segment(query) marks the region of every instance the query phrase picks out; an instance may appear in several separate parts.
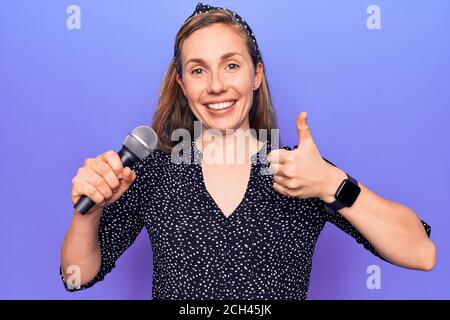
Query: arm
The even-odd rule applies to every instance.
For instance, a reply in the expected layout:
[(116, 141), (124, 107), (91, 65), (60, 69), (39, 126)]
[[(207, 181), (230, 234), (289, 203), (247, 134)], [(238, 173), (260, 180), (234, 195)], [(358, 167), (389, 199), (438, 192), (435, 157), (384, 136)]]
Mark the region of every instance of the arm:
[[(75, 215), (62, 246), (62, 253), (60, 273), (66, 290), (71, 291), (76, 291), (86, 289), (103, 280), (108, 273), (114, 268), (118, 259), (126, 249), (132, 245), (144, 226), (144, 222), (139, 213), (138, 194), (139, 185), (136, 181), (124, 195), (117, 201), (103, 208), (99, 222), (87, 221), (79, 220), (88, 216), (88, 215), (81, 217)], [(66, 283), (68, 276), (67, 269), (69, 265), (74, 265), (80, 268), (80, 284)]]
[[(351, 207), (339, 210), (340, 214), (365, 237), (383, 258), (392, 263), (402, 267), (427, 271), (432, 270), (436, 262), (436, 249), (433, 243), (429, 238), (418, 216), (409, 208), (401, 204), (390, 201), (381, 197), (367, 188), (363, 184), (359, 183), (361, 192), (355, 202)], [(345, 172), (338, 168), (330, 165), (330, 170), (329, 179), (327, 183), (328, 192), (320, 199), (329, 204), (334, 201), (334, 194), (340, 184), (346, 177)]]
[(80, 285), (83, 285), (91, 281), (96, 276), (100, 269), (101, 261), (101, 253), (98, 241), (98, 234), (101, 212), (96, 212), (84, 216), (74, 210), (72, 220), (61, 247), (61, 270), (64, 281), (66, 282), (70, 275), (70, 266), (76, 266), (80, 268)]
[[(107, 152), (92, 160), (85, 162), (85, 166), (78, 171), (77, 175), (73, 180), (72, 196), (75, 204), (82, 194), (87, 194), (96, 201), (96, 205), (92, 208), (90, 213), (82, 215), (74, 209), (71, 223), (62, 244), (61, 255), (60, 274), (65, 287), (69, 291), (75, 291), (88, 288), (100, 281), (115, 267), (115, 263), (120, 256), (134, 241), (142, 229), (144, 224), (140, 214), (140, 207), (139, 196), (141, 189), (141, 178), (134, 174), (131, 168), (118, 168), (123, 171), (117, 175), (117, 184), (103, 181), (115, 175), (113, 170), (102, 157), (113, 156), (120, 164), (120, 159), (117, 154)], [(87, 179), (93, 179), (96, 173), (100, 177), (101, 182), (89, 183)], [(99, 188), (94, 192), (86, 187), (95, 185)], [(139, 163), (132, 167), (138, 171), (142, 168)], [(91, 165), (94, 173), (86, 171)], [(104, 169), (99, 169), (101, 164)]]
[[(340, 225), (348, 222), (354, 229), (349, 233), (354, 234), (359, 233), (373, 246), (378, 254), (386, 260), (403, 267), (422, 270), (430, 270), (434, 267), (436, 259), (436, 249), (434, 245), (429, 239), (424, 227), (415, 213), (410, 209), (400, 204), (384, 199), (360, 184), (361, 192), (353, 205), (349, 208), (343, 208), (331, 219)], [(341, 182), (346, 178), (346, 174), (340, 169), (322, 157), (315, 143), (307, 122), (307, 112), (301, 112), (296, 122), (300, 144), (294, 147), (294, 150), (273, 150), (267, 157), (271, 164), (269, 168), (274, 174), (274, 189), (281, 194), (292, 197), (305, 198), (318, 198), (330, 204), (334, 199), (334, 195)]]

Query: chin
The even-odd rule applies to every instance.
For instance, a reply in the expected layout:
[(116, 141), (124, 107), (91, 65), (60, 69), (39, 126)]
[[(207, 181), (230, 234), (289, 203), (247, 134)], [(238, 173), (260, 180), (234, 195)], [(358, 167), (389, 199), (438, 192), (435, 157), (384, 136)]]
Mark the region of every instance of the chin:
[(224, 124), (220, 123), (222, 124), (211, 124), (211, 125), (207, 127), (207, 129), (216, 130), (218, 130), (222, 132), (222, 133), (226, 133), (226, 130), (234, 130), (236, 129), (236, 125), (234, 124)]
[(208, 116), (208, 121), (204, 123), (208, 123), (208, 128), (212, 128), (224, 131), (227, 129), (237, 130), (238, 129), (242, 126), (245, 121), (245, 119), (238, 119), (230, 117), (230, 119), (223, 118), (221, 119), (212, 119)]

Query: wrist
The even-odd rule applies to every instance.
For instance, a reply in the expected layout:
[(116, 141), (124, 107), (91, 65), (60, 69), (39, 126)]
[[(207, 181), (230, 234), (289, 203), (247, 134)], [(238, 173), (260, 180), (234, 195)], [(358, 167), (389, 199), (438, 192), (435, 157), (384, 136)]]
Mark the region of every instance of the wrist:
[(78, 228), (76, 229), (81, 229), (83, 230), (90, 229), (98, 227), (99, 223), (100, 223), (101, 217), (103, 210), (103, 208), (99, 208), (99, 209), (84, 215), (83, 215), (76, 210), (74, 210), (72, 218), (72, 224)]
[(326, 203), (331, 203), (335, 201), (336, 200), (335, 196), (336, 192), (338, 189), (343, 180), (347, 179), (347, 175), (344, 171), (337, 167), (331, 166), (329, 173), (327, 175), (327, 180), (325, 184), (325, 190), (320, 198), (320, 199)]

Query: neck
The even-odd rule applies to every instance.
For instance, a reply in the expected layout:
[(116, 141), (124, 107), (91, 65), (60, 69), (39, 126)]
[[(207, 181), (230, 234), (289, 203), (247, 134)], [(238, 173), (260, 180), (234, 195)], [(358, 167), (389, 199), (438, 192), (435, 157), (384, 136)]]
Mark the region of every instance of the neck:
[(195, 143), (197, 147), (203, 154), (203, 160), (208, 164), (249, 164), (253, 155), (259, 151), (263, 144), (251, 134), (249, 129), (244, 126), (236, 130), (229, 130), (229, 132), (224, 132), (217, 130), (207, 130), (202, 125), (202, 131), (200, 136)]

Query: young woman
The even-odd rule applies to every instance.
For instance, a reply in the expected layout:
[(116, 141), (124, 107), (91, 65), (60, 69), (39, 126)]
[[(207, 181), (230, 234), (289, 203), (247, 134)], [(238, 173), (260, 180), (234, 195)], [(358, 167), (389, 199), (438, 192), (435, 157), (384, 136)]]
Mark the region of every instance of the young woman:
[[(61, 273), (63, 280), (69, 280), (75, 265), (80, 271), (80, 283), (63, 282), (69, 291), (84, 289), (103, 279), (114, 267), (118, 258), (133, 242), (143, 227), (147, 229), (153, 248), (153, 299), (303, 299), (307, 297), (314, 248), (326, 221), (333, 223), (378, 257), (397, 265), (412, 269), (431, 270), (435, 263), (436, 249), (429, 239), (430, 227), (419, 219), (413, 211), (403, 205), (381, 198), (321, 156), (307, 124), (305, 111), (297, 119), (299, 147), (273, 148), (273, 141), (260, 139), (250, 131), (277, 129), (262, 57), (250, 26), (237, 14), (228, 9), (211, 7), (200, 3), (178, 32), (175, 43), (174, 56), (163, 81), (158, 107), (153, 119), (153, 127), (158, 134), (159, 146), (148, 158), (130, 168), (123, 168), (117, 153), (109, 151), (85, 162), (73, 180), (72, 199), (75, 204), (82, 195), (88, 195), (96, 204), (86, 216), (75, 212), (62, 246)], [(178, 142), (171, 139), (174, 132), (181, 128), (195, 138), (189, 142), (188, 162), (174, 163), (173, 153)], [(219, 157), (246, 150), (243, 161), (220, 163)], [(201, 133), (195, 137), (194, 121), (201, 123)], [(236, 145), (236, 139), (245, 142)]]

